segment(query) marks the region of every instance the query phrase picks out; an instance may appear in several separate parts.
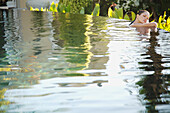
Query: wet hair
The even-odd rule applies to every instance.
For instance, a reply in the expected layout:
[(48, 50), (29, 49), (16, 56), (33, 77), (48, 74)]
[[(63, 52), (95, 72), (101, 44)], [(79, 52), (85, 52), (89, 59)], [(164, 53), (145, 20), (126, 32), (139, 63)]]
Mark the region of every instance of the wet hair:
[(136, 13), (140, 15), (145, 12), (149, 12), (146, 10), (140, 10)]
[[(145, 12), (149, 12), (146, 10), (140, 10), (136, 13), (140, 15)], [(129, 25), (133, 24), (133, 23), (136, 19), (137, 15), (135, 18)]]

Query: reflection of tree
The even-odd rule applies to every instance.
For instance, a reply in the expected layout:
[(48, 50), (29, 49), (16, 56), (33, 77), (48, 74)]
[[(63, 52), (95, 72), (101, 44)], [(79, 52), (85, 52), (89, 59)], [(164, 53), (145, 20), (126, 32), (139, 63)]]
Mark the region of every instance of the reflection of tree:
[[(90, 18), (92, 17), (87, 15), (73, 14), (75, 15), (71, 14), (66, 13), (68, 14), (60, 14), (56, 15), (55, 19), (53, 23), (53, 27), (55, 28), (55, 33), (54, 37), (56, 41), (56, 45), (57, 44), (63, 47), (64, 47), (67, 52), (65, 53), (64, 54), (67, 59), (67, 62), (72, 63), (69, 65), (74, 65), (72, 68), (72, 66), (67, 69), (70, 70), (80, 70), (88, 67), (88, 63), (90, 62), (91, 52), (89, 52), (90, 47), (91, 48), (90, 44), (90, 40), (88, 36), (88, 27), (92, 25), (90, 24), (89, 23), (88, 18)], [(55, 27), (56, 25), (60, 25), (60, 28), (59, 26)], [(55, 35), (58, 34), (59, 36)]]
[(151, 62), (140, 62), (140, 64), (142, 64), (147, 65), (147, 66), (140, 68), (148, 71), (153, 71), (155, 72), (151, 75), (145, 75), (141, 80), (136, 83), (137, 85), (141, 86), (140, 93), (141, 95), (145, 95), (145, 96), (144, 100), (148, 102), (146, 102), (148, 113), (157, 112), (156, 108), (154, 107), (158, 104), (168, 104), (169, 102), (165, 100), (164, 101), (161, 97), (162, 94), (166, 94), (167, 92), (167, 88), (162, 84), (164, 84), (162, 78), (162, 73), (161, 73), (163, 69), (166, 69), (160, 64), (164, 63), (160, 60), (162, 60), (162, 56), (160, 54), (156, 53), (156, 51), (155, 49), (158, 45), (157, 41), (156, 36), (152, 35), (149, 42), (150, 42), (150, 47), (148, 48), (148, 52), (146, 54), (150, 56), (149, 58), (153, 61)]

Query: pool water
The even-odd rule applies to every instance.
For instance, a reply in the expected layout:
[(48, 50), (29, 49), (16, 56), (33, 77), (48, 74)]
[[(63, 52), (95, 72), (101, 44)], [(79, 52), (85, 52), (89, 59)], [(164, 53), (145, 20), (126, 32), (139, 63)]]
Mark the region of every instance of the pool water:
[(113, 112), (118, 113), (145, 113), (154, 113), (158, 112), (167, 113), (170, 111), (170, 55), (169, 50), (170, 39), (169, 41), (170, 34), (160, 31), (158, 35), (153, 34), (150, 36), (140, 36), (135, 29), (128, 27), (129, 21), (105, 17), (92, 17), (91, 15), (71, 14), (65, 14), (46, 12), (33, 12), (14, 9), (12, 10), (1, 10), (0, 25), (0, 90), (0, 112), (19, 113), (50, 113), (54, 112), (59, 113), (109, 113)]

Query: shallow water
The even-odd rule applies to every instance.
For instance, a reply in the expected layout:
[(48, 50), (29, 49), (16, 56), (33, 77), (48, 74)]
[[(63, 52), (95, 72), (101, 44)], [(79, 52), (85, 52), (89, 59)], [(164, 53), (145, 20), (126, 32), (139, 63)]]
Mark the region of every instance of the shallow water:
[(170, 42), (169, 40), (170, 34), (159, 31), (159, 35), (143, 36), (139, 36), (135, 30), (128, 27), (129, 22), (128, 21), (104, 17), (93, 17), (89, 15), (71, 14), (55, 14), (44, 12), (34, 12), (17, 10), (13, 10), (1, 11), (3, 15), (1, 16), (0, 25), (1, 34), (0, 35), (0, 63), (0, 108), (1, 112), (9, 112), (13, 113), (17, 112), (30, 113), (34, 112), (47, 113), (55, 112), (64, 113), (109, 113), (113, 112), (120, 113), (140, 113), (149, 112), (147, 113), (159, 112), (168, 113), (170, 110), (170, 100), (169, 87), (170, 80), (169, 76), (170, 72), (169, 58), (170, 60), (169, 47)]

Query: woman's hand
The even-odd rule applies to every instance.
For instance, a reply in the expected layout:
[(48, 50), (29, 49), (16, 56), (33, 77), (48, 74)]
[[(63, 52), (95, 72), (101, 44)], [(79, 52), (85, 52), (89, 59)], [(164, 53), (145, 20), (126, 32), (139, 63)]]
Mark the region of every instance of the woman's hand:
[(155, 22), (151, 22), (150, 25), (151, 23), (153, 27), (157, 27), (157, 23)]

